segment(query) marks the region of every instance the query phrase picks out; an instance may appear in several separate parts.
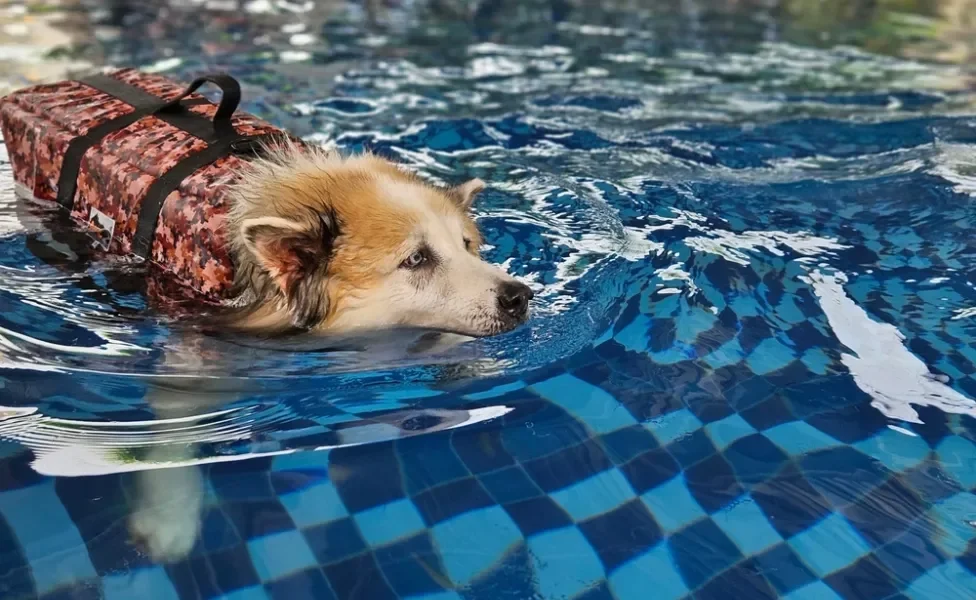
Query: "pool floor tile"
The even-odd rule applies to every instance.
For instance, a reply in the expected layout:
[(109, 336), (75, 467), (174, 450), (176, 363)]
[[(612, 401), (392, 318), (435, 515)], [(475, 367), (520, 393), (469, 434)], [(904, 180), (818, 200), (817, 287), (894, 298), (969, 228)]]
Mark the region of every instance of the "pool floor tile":
[[(636, 499), (618, 508), (578, 524), (580, 530), (584, 535), (590, 547), (596, 551), (605, 568), (609, 571), (655, 545), (662, 539), (662, 531), (644, 504)], [(628, 532), (625, 537), (620, 534), (624, 531)]]
[(745, 496), (711, 516), (715, 523), (739, 548), (745, 556), (756, 555), (784, 541), (780, 535), (769, 523), (768, 519), (751, 497)]
[(325, 576), (317, 566), (309, 569), (293, 573), (283, 578), (274, 581), (265, 585), (269, 600), (292, 600), (304, 598), (319, 600), (337, 600)]
[(644, 494), (640, 498), (648, 508), (656, 521), (666, 533), (672, 533), (706, 515), (689, 491), (683, 475), (680, 475)]
[(262, 582), (268, 582), (279, 579), (296, 571), (301, 571), (316, 565), (316, 560), (301, 533), (295, 529), (260, 538), (256, 538), (248, 541), (247, 546), (252, 561)]
[(497, 506), (462, 514), (432, 527), (432, 536), (443, 561), (445, 569), (451, 580), (458, 586), (465, 585), (489, 569), (517, 544), (522, 538), (518, 528), (507, 514)]
[(791, 538), (788, 543), (792, 548), (817, 575), (824, 577), (853, 563), (871, 550), (871, 545), (861, 537), (851, 525), (840, 514), (832, 514), (805, 531)]
[(601, 580), (605, 577), (605, 572), (600, 560), (587, 541), (577, 528), (573, 526), (550, 531), (529, 538), (527, 543), (538, 580), (538, 586), (543, 598), (572, 598)]
[(678, 600), (685, 597), (689, 590), (678, 570), (677, 565), (672, 556), (667, 543), (661, 543), (614, 570), (609, 576), (610, 586), (617, 600), (647, 600), (649, 586), (653, 585), (653, 599), (658, 600)]

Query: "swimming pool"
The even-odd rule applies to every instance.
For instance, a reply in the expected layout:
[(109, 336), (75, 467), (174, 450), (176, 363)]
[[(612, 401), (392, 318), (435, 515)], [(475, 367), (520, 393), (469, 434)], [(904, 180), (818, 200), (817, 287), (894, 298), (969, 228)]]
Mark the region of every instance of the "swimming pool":
[[(647, 8), (555, 2), (440, 4), (397, 2), (369, 16), (355, 4), (214, 1), (150, 8), (78, 6), (67, 44), (46, 62), (135, 65), (183, 79), (202, 70), (227, 69), (245, 83), (246, 109), (314, 140), (392, 155), (439, 181), (479, 176), (490, 184), (478, 209), (489, 256), (535, 287), (534, 318), (517, 332), (443, 351), (407, 352), (399, 339), (365, 352), (306, 352), (200, 337), (147, 308), (139, 266), (99, 259), (52, 212), (15, 200), (7, 162), (0, 167), (0, 598), (460, 599), (952, 599), (976, 596), (976, 350), (973, 228), (976, 130), (966, 70), (840, 46), (871, 38), (857, 22), (829, 29), (835, 40), (810, 36), (767, 4), (739, 13), (716, 2)], [(145, 398), (161, 391), (198, 408), (195, 418), (152, 413)], [(133, 539), (134, 514), (155, 534), (159, 558)], [(6, 83), (20, 85), (41, 67), (25, 58)]]

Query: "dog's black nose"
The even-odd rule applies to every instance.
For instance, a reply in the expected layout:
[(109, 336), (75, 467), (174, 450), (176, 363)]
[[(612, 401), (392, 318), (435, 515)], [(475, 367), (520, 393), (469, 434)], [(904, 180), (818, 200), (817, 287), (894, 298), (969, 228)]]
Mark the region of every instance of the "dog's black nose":
[(534, 295), (531, 289), (527, 286), (521, 283), (514, 281), (509, 281), (501, 284), (498, 288), (497, 295), (497, 299), (499, 307), (505, 314), (513, 318), (520, 319), (526, 316), (528, 309), (528, 304)]

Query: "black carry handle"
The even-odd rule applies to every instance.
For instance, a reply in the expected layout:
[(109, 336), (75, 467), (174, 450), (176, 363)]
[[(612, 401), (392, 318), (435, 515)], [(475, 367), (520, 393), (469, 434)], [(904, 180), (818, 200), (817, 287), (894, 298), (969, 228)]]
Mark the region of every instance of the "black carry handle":
[(195, 92), (204, 84), (209, 82), (218, 86), (222, 93), (219, 105), (213, 119), (214, 126), (218, 136), (235, 134), (230, 120), (240, 104), (242, 94), (240, 86), (236, 79), (224, 73), (215, 73), (202, 76), (193, 81), (181, 94), (159, 107), (156, 112), (172, 112), (182, 109), (181, 102), (187, 97)]

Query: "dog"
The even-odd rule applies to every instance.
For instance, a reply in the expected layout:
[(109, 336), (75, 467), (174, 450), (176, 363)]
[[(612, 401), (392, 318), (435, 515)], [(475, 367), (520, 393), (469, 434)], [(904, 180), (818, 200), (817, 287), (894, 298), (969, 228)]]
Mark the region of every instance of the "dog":
[(284, 143), (269, 148), (263, 157), (250, 163), (230, 192), (232, 205), (227, 221), (227, 235), (235, 264), (234, 308), (222, 321), (233, 330), (277, 334), (298, 330), (327, 334), (344, 334), (397, 327), (421, 328), (478, 337), (507, 332), (527, 320), (532, 289), (480, 257), (481, 235), (471, 215), (472, 206), (485, 185), (479, 178), (450, 188), (436, 187), (385, 159), (368, 154), (345, 158), (324, 149)]
[[(485, 184), (477, 178), (450, 188), (436, 187), (388, 160), (367, 154), (344, 158), (329, 150), (284, 143), (266, 148), (261, 157), (252, 161), (229, 191), (231, 202), (226, 232), (235, 265), (235, 281), (228, 307), (215, 321), (217, 328), (237, 333), (276, 337), (297, 333), (334, 340), (383, 335), (383, 330), (430, 330), (444, 334), (436, 344), (442, 348), (470, 338), (493, 335), (512, 330), (527, 320), (533, 290), (479, 256), (482, 238), (470, 212)], [(183, 559), (195, 544), (205, 488), (193, 445), (150, 448), (141, 461), (157, 465), (182, 465), (136, 471), (134, 505), (129, 524), (131, 535), (155, 561), (171, 562)], [(236, 393), (212, 389), (216, 382), (191, 380), (152, 382), (146, 399), (162, 423), (183, 419), (234, 401)], [(423, 347), (433, 345), (421, 338)]]

